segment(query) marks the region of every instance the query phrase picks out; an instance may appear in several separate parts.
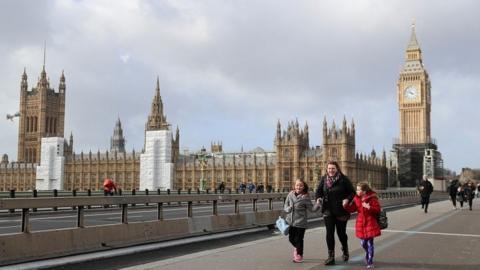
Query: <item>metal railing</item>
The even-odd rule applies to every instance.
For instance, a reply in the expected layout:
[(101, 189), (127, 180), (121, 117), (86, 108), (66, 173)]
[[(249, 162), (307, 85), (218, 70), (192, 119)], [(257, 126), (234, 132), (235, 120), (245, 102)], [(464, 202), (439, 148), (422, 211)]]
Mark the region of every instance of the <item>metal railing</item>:
[(21, 232), (26, 233), (30, 232), (29, 218), (31, 210), (40, 208), (57, 209), (61, 207), (72, 208), (77, 210), (76, 227), (83, 228), (85, 208), (94, 206), (117, 205), (121, 208), (121, 223), (128, 224), (128, 210), (129, 206), (156, 204), (157, 212), (157, 220), (163, 220), (163, 210), (164, 204), (177, 203), (186, 203), (187, 213), (188, 218), (193, 217), (193, 202), (205, 202), (212, 205), (212, 215), (218, 215), (218, 201), (231, 201), (234, 205), (234, 212), (231, 214), (240, 214), (240, 201), (250, 201), (252, 204), (252, 212), (258, 212), (257, 205), (258, 201), (268, 201), (268, 211), (273, 210), (273, 200), (284, 200), (288, 193), (263, 193), (241, 194), (170, 194), (168, 196), (162, 195), (136, 195), (114, 196), (106, 196), (86, 197), (82, 196), (72, 197), (48, 197), (26, 198), (14, 198), (0, 199), (0, 210), (10, 210), (21, 209)]

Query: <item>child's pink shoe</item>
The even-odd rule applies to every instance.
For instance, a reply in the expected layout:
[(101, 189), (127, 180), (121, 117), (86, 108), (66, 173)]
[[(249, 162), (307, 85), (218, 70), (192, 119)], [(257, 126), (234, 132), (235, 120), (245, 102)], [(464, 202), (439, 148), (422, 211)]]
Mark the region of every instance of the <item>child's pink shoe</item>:
[(298, 255), (294, 258), (293, 262), (298, 263), (302, 263), (303, 261), (303, 257), (304, 256)]

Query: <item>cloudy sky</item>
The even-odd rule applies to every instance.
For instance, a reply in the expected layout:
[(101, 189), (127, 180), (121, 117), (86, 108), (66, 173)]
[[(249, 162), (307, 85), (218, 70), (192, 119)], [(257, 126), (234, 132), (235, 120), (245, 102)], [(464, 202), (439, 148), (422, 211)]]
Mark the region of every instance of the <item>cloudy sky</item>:
[(167, 118), (174, 127), (178, 125), (181, 133), (181, 149), (196, 151), (214, 141), (222, 141), (225, 151), (249, 150), (258, 146), (272, 151), (277, 120), (284, 125), (291, 120), (310, 124), (310, 145), (321, 145), (321, 122), (325, 116), (329, 122), (355, 119), (357, 130), (357, 152), (369, 153), (373, 149), (390, 151), (393, 139), (399, 136), (399, 117), (396, 96), (396, 85), (410, 35), (412, 19), (415, 18), (417, 37), (423, 52), (424, 63), (432, 81), (432, 133), (444, 157), (445, 167), (458, 171), (463, 167), (480, 167), (479, 121), (480, 81), (480, 2), (461, 0), (335, 1), (117, 1), (32, 1), (6, 0), (0, 2), (0, 114), (0, 153), (7, 153), (12, 161), (17, 157), (18, 119), (13, 122), (5, 120), (5, 114), (18, 111), (20, 78), (25, 66), (30, 88), (36, 84), (43, 62), (43, 43), (47, 43), (46, 70), (52, 85), (57, 90), (61, 71), (66, 71), (67, 95), (65, 137), (73, 131), (76, 151), (106, 151), (117, 117), (121, 118), (129, 150), (143, 148), (144, 128), (158, 75)]

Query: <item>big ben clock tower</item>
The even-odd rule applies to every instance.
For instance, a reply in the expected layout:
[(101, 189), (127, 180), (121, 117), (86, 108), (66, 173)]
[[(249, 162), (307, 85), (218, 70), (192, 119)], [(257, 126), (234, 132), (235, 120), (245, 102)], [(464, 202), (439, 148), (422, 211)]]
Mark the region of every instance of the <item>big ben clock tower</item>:
[(397, 97), (399, 109), (400, 123), (400, 131), (399, 138), (394, 146), (394, 150), (397, 156), (397, 185), (402, 186), (416, 186), (425, 174), (433, 179), (436, 165), (431, 163), (441, 162), (441, 156), (434, 141), (431, 137), (431, 85), (429, 76), (423, 64), (422, 53), (416, 37), (415, 29), (415, 25), (412, 23), (411, 35), (410, 40), (405, 53), (405, 62), (402, 70), (399, 75), (397, 86)]
[(400, 74), (397, 86), (397, 93), (400, 116), (400, 133), (399, 144), (422, 144), (431, 143), (430, 130), (431, 92), (431, 86), (428, 74), (423, 65), (421, 50), (417, 41), (415, 31), (415, 26), (413, 23), (411, 37), (406, 52), (406, 60), (403, 69)]

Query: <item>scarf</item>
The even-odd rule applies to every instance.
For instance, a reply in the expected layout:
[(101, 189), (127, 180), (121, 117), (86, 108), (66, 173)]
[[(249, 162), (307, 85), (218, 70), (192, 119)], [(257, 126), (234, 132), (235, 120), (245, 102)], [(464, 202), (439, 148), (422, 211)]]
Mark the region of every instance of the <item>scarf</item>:
[(330, 189), (336, 181), (340, 178), (340, 174), (337, 172), (334, 176), (330, 177), (327, 173), (327, 179), (326, 184), (328, 189)]

